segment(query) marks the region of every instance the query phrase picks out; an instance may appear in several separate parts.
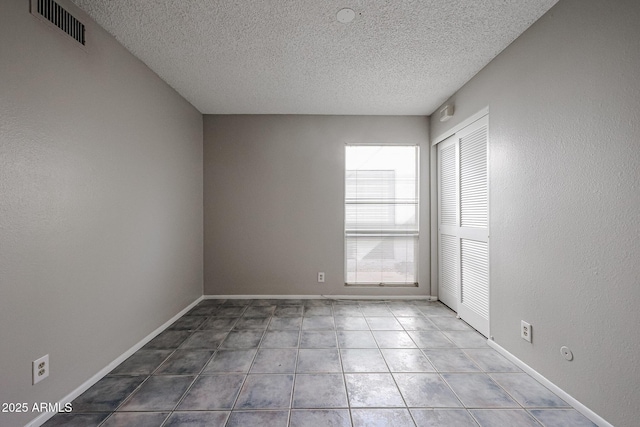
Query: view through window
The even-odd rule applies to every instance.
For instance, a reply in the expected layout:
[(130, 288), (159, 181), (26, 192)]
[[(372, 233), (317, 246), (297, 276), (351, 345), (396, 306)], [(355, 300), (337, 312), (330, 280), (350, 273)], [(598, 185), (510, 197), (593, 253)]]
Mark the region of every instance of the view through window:
[(345, 223), (346, 283), (362, 285), (417, 285), (417, 264), (419, 231), (418, 216), (419, 205), (418, 194), (418, 170), (419, 148), (415, 146), (381, 145), (347, 145), (346, 150), (345, 197)]

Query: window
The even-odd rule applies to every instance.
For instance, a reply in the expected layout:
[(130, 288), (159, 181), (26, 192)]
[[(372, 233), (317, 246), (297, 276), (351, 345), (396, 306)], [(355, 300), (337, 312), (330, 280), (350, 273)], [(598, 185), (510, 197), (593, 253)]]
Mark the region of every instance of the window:
[(346, 145), (345, 197), (345, 284), (364, 285), (417, 285), (417, 265), (419, 228), (418, 219), (419, 204), (418, 177), (419, 148), (415, 146), (377, 145)]

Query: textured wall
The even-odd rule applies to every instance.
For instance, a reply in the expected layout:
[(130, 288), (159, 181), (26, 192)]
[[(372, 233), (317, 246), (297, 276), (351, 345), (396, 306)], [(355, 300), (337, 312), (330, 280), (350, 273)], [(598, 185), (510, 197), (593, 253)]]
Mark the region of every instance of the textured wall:
[[(640, 3), (634, 0), (609, 2), (574, 0), (562, 0), (464, 87), (453, 96), (456, 108), (455, 118), (443, 124), (434, 116), (431, 129), (434, 138), (488, 104), (490, 113), (491, 331), (495, 341), (617, 427), (639, 425), (638, 386), (640, 382), (640, 335), (635, 327), (640, 324), (640, 224), (640, 33)], [(519, 338), (519, 327), (521, 318), (533, 324), (533, 345)], [(560, 356), (560, 346), (569, 345), (576, 358), (570, 363)]]
[[(0, 3), (0, 402), (57, 402), (202, 294), (202, 115), (97, 26), (88, 23), (89, 52), (84, 52), (29, 14), (29, 2), (13, 0)], [(31, 386), (31, 361), (48, 353), (52, 370), (48, 379)], [(0, 426), (22, 426), (37, 414), (16, 415), (0, 413)]]
[[(428, 120), (424, 117), (300, 116), (222, 116), (204, 115), (205, 215), (205, 294), (255, 294), (316, 295), (320, 294), (393, 295), (430, 295), (429, 256), (429, 241), (428, 179), (429, 175)], [(421, 144), (421, 197), (423, 201), (421, 212), (421, 243), (419, 288), (357, 288), (344, 286), (344, 184), (345, 144), (351, 142)], [(317, 283), (317, 271), (326, 272), (326, 283)]]

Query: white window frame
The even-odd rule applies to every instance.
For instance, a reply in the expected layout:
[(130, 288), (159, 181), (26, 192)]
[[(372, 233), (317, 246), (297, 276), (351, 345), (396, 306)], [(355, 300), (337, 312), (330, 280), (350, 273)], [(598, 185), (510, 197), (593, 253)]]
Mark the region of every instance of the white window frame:
[[(369, 287), (373, 286), (382, 287), (419, 287), (420, 267), (420, 206), (421, 202), (420, 191), (420, 170), (421, 166), (420, 149), (420, 145), (416, 144), (390, 143), (346, 143), (344, 148), (345, 158), (344, 162), (343, 191), (343, 218), (344, 272), (343, 274), (345, 286), (354, 287)], [(396, 283), (362, 282), (353, 283), (347, 281), (348, 267), (348, 247), (347, 239), (349, 231), (346, 226), (346, 177), (347, 173), (346, 158), (346, 152), (348, 147), (355, 147), (357, 146), (368, 146), (413, 147), (416, 149), (415, 160), (415, 191), (417, 203), (416, 210), (416, 227), (417, 231), (415, 234), (416, 242), (414, 250), (415, 282), (411, 283)], [(395, 234), (410, 235), (414, 234), (396, 232)], [(395, 233), (385, 233), (391, 235)]]

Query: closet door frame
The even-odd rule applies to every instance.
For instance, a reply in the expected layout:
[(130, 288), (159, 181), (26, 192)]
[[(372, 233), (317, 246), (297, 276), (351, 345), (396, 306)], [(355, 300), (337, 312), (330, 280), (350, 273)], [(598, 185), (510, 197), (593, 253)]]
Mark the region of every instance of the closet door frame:
[[(455, 140), (456, 151), (457, 183), (457, 195), (458, 209), (457, 213), (458, 227), (456, 250), (458, 267), (458, 292), (456, 304), (451, 304), (451, 299), (444, 296), (443, 302), (458, 313), (458, 317), (467, 321), (484, 335), (490, 338), (490, 238), (490, 201), (490, 192), (489, 143), (488, 106), (433, 140), (432, 147), (432, 181), (431, 185), (432, 197), (432, 213), (435, 217), (432, 221), (432, 255), (432, 295), (438, 294), (439, 300), (441, 287), (440, 280), (442, 262), (441, 257), (441, 235), (451, 232), (440, 224), (441, 209), (440, 204), (440, 149), (437, 145), (441, 143), (451, 144), (451, 139)], [(487, 228), (461, 227), (460, 208), (460, 138), (483, 126), (486, 126), (486, 154), (487, 224)], [(487, 297), (487, 312), (486, 319), (462, 304), (461, 279), (461, 243), (463, 239), (474, 241), (486, 242), (487, 247), (486, 273), (488, 282)]]

